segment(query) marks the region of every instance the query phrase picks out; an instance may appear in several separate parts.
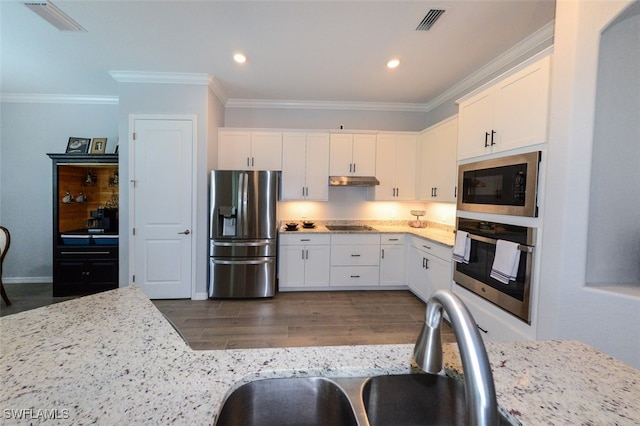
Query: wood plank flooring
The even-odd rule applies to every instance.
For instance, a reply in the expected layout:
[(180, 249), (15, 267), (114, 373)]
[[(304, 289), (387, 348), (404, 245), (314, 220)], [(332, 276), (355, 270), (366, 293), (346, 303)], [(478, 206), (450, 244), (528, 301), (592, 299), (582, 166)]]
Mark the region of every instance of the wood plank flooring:
[[(425, 303), (408, 291), (393, 291), (284, 292), (270, 299), (226, 300), (153, 300), (154, 305), (170, 319), (185, 337), (190, 346), (195, 350), (246, 348), (282, 347), (415, 343), (425, 317)], [(8, 315), (68, 300), (74, 297), (52, 298), (52, 284), (4, 284), (13, 305), (7, 306), (1, 301), (0, 316)], [(443, 324), (443, 341), (455, 341), (452, 330)]]
[[(294, 292), (278, 293), (273, 299), (219, 300), (193, 301), (189, 300), (153, 300), (156, 307), (168, 317), (183, 334), (191, 347), (195, 350), (281, 347), (415, 343), (425, 317), (425, 303), (408, 291), (339, 291), (335, 292)], [(445, 325), (443, 329), (443, 341), (456, 341), (451, 330)]]

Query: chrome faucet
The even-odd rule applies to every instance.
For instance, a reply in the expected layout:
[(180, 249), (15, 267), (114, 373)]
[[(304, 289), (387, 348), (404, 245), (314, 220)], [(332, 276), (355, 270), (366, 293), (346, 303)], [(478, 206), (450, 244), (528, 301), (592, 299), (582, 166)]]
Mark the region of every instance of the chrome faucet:
[(426, 372), (433, 374), (439, 374), (443, 368), (443, 358), (441, 336), (441, 323), (444, 309), (448, 315), (459, 346), (463, 369), (467, 416), (470, 425), (486, 426), (498, 424), (497, 404), (493, 379), (488, 357), (483, 342), (471, 313), (459, 298), (449, 291), (443, 290), (437, 290), (427, 302), (425, 323), (416, 343), (414, 351), (414, 358), (418, 366)]

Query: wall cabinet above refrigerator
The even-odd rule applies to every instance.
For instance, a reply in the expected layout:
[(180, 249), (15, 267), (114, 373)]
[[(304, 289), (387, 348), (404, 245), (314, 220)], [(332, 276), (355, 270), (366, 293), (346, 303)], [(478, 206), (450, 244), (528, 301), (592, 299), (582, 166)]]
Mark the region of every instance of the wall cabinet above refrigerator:
[(282, 132), (268, 131), (233, 130), (223, 129), (218, 132), (218, 170), (282, 170)]

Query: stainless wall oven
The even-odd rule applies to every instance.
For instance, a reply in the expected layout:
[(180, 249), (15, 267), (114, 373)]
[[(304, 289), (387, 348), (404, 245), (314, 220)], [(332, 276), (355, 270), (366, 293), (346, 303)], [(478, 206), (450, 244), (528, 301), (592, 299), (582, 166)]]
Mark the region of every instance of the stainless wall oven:
[[(536, 233), (536, 229), (527, 227), (497, 223), (474, 219), (459, 218), (457, 220), (457, 230), (468, 232), (470, 240), (470, 254), (468, 263), (455, 262), (454, 277), (455, 283), (467, 289), (530, 324), (530, 304), (532, 269), (534, 264)], [(516, 279), (505, 284), (495, 279), (490, 276), (496, 250), (497, 240), (504, 240), (518, 243), (519, 257)]]
[(541, 152), (532, 152), (459, 165), (458, 182), (459, 193), (457, 204), (457, 210), (487, 213), (536, 217), (538, 212), (537, 205), (537, 189), (539, 165), (541, 157)]

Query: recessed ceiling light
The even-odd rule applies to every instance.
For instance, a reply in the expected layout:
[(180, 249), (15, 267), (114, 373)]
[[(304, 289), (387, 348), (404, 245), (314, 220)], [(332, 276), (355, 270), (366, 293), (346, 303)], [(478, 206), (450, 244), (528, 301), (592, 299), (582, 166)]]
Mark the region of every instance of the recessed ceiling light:
[(401, 63), (400, 59), (394, 58), (387, 62), (387, 67), (391, 69), (397, 68), (400, 64)]
[(247, 61), (247, 57), (244, 54), (240, 53), (235, 53), (233, 57), (235, 62), (242, 64), (246, 62)]

